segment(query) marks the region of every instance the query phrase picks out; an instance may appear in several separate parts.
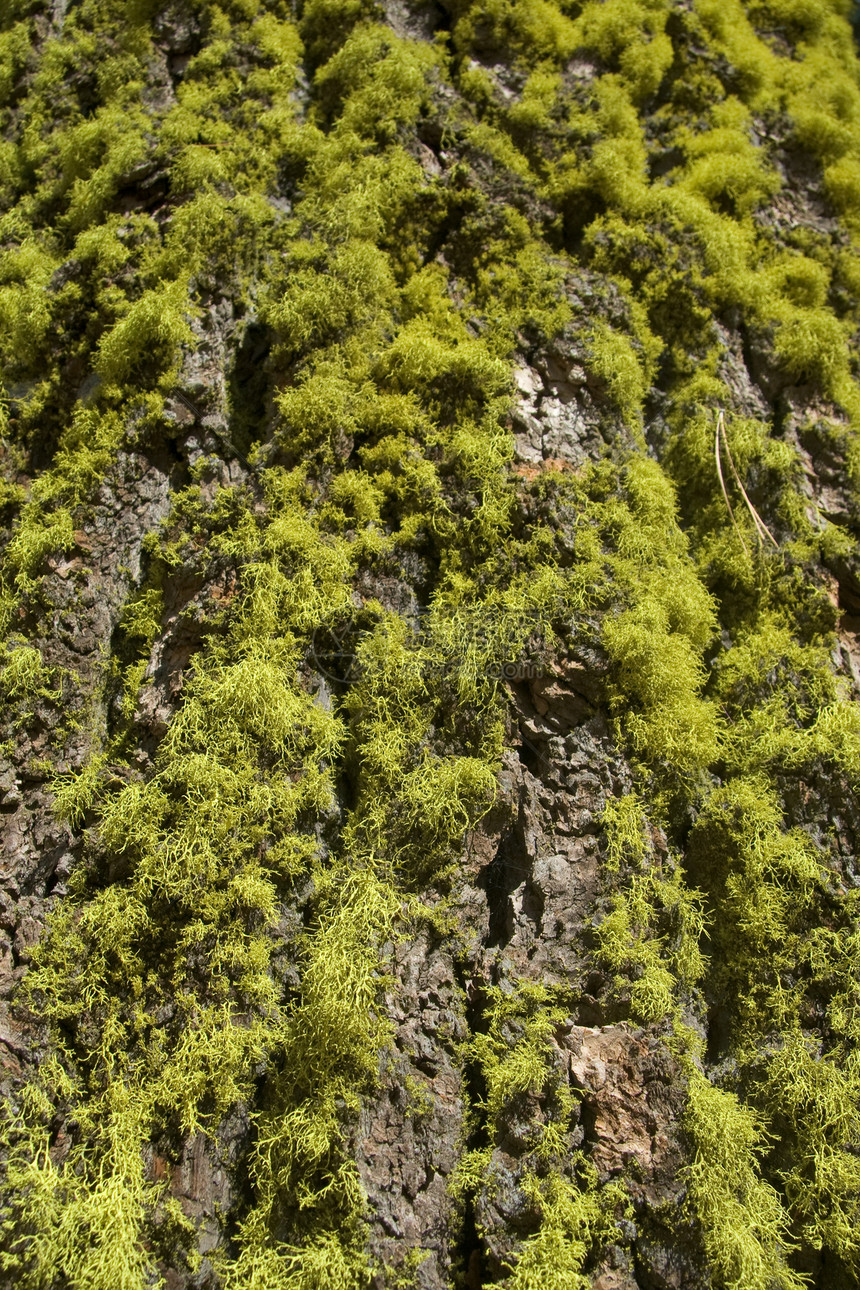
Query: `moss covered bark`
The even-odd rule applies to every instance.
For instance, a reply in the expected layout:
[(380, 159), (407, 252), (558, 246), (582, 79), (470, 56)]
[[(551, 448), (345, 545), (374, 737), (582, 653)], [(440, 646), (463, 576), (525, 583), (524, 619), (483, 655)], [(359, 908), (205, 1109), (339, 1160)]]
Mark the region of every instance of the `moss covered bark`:
[[(860, 70), (842, 0), (408, 3), (9, 0), (0, 21), (0, 481), (4, 819), (9, 819), (7, 1008), (0, 1268), (8, 1286), (127, 1290), (159, 1285), (255, 1290), (378, 1287), (851, 1287), (860, 1277), (860, 994), (856, 894), (860, 569)], [(603, 1130), (581, 1051), (610, 1039), (668, 1070), (647, 1150)], [(450, 1153), (387, 1221), (380, 1166), (449, 1118)], [(551, 874), (582, 786), (575, 914)], [(438, 964), (436, 1021), (410, 1032), (411, 979)], [(405, 1107), (394, 1140), (381, 1138), (385, 1100)]]

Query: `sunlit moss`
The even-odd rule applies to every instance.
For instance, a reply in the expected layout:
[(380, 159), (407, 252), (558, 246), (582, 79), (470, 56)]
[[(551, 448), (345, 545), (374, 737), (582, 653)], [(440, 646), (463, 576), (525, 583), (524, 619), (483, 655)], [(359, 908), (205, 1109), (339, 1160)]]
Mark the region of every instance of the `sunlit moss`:
[(454, 33), (455, 43), (461, 47), (467, 47), (474, 42), (479, 24), (482, 42), (493, 45), (498, 50), (529, 58), (563, 58), (571, 53), (575, 46), (576, 34), (573, 25), (554, 4), (541, 0), (489, 0), (474, 14), (469, 12), (458, 21)]
[(584, 1271), (587, 1258), (617, 1233), (616, 1214), (626, 1212), (624, 1188), (610, 1184), (602, 1188), (597, 1187), (596, 1171), (583, 1164), (576, 1185), (553, 1174), (547, 1180), (528, 1179), (523, 1191), (540, 1207), (541, 1223), (539, 1230), (524, 1242), (512, 1274), (503, 1284), (511, 1290), (539, 1290), (543, 1286), (553, 1290), (587, 1290), (593, 1279)]
[(673, 1014), (680, 998), (687, 997), (705, 973), (707, 962), (700, 947), (706, 922), (702, 909), (702, 893), (690, 888), (678, 867), (670, 864), (664, 872), (655, 861), (642, 805), (634, 794), (608, 800), (602, 817), (608, 840), (607, 866), (611, 872), (626, 871), (622, 885), (613, 894), (610, 910), (596, 928), (596, 954), (599, 962), (614, 973), (614, 988), (620, 999), (627, 999), (632, 1016), (642, 1021), (654, 1021)]
[[(8, 1181), (13, 1189), (12, 1214), (21, 1228), (32, 1233), (14, 1255), (0, 1254), (4, 1269), (13, 1270), (18, 1284), (34, 1288), (62, 1278), (88, 1290), (105, 1290), (111, 1285), (124, 1290), (137, 1290), (155, 1271), (154, 1260), (143, 1244), (161, 1227), (160, 1236), (168, 1235), (178, 1248), (190, 1246), (193, 1230), (175, 1199), (165, 1195), (165, 1187), (146, 1182), (134, 1122), (136, 1117), (125, 1090), (118, 1084), (113, 1091), (111, 1111), (104, 1126), (104, 1148), (98, 1172), (83, 1154), (73, 1149), (68, 1159), (58, 1167), (51, 1158), (47, 1131), (34, 1141), (27, 1131), (11, 1126), (3, 1133), (10, 1156)], [(200, 1260), (192, 1254), (188, 1262), (193, 1269)]]
[(182, 344), (193, 344), (194, 338), (187, 319), (190, 310), (186, 284), (181, 280), (165, 288), (144, 293), (113, 328), (101, 339), (97, 361), (97, 371), (108, 381), (118, 383), (139, 372), (155, 359), (166, 381), (175, 376), (175, 364)]
[(635, 101), (645, 101), (657, 91), (674, 58), (672, 43), (664, 32), (669, 7), (662, 3), (640, 3), (636, 0), (611, 0), (607, 4), (585, 6), (576, 24), (577, 41), (587, 49), (594, 49), (604, 62), (619, 70)]
[(786, 1123), (786, 1155), (780, 1179), (805, 1241), (813, 1248), (834, 1248), (851, 1276), (860, 1266), (860, 1242), (857, 1235), (858, 1205), (858, 1162), (849, 1146), (858, 1132), (858, 1067), (855, 1050), (841, 1047), (830, 1053), (822, 1053), (816, 1040), (793, 1028), (786, 1033), (758, 1075), (756, 1092), (769, 1113)]
[(688, 1175), (689, 1207), (702, 1224), (706, 1249), (720, 1284), (728, 1290), (780, 1288), (798, 1290), (807, 1282), (789, 1267), (787, 1256), (790, 1249), (789, 1218), (777, 1192), (762, 1179), (757, 1158), (766, 1146), (762, 1127), (753, 1112), (730, 1093), (717, 1089), (695, 1071), (690, 1078), (687, 1125), (696, 1145), (696, 1154)]

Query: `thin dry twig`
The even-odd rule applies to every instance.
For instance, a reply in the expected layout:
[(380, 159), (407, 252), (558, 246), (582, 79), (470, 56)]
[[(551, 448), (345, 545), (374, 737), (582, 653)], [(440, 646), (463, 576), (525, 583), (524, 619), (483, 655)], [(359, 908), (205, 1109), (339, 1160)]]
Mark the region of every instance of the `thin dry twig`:
[(715, 456), (718, 475), (725, 500), (734, 526), (738, 534), (745, 552), (749, 553), (734, 516), (725, 485), (722, 469), (720, 443), (724, 444), (732, 473), (751, 516), (759, 540), (766, 538), (778, 549), (778, 544), (751, 501), (740, 478), (732, 456), (725, 425), (723, 412), (721, 409), (718, 413), (715, 441)]
[(720, 443), (721, 435), (725, 435), (723, 416), (723, 412), (719, 410), (716, 423), (715, 444), (714, 448), (716, 468), (724, 499), (733, 525), (737, 533), (745, 554), (750, 555), (740, 529), (735, 518), (733, 509), (727, 492), (722, 469)]
[(732, 472), (744, 499), (760, 537), (767, 537), (776, 549), (778, 544), (748, 496), (739, 475), (732, 457), (730, 446), (724, 424), (723, 423), (722, 432), (727, 454)]

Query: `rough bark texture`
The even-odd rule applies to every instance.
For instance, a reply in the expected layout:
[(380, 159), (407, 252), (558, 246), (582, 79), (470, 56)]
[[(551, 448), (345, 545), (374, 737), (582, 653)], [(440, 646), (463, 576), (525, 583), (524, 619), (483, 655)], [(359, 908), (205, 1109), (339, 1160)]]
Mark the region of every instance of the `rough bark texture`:
[(856, 784), (860, 775), (860, 384), (860, 78), (846, 6), (835, 0), (595, 0), (179, 1), (11, 0), (0, 17), (0, 352), (1, 688), (0, 1049), (3, 1094), (1, 1284), (93, 1290), (510, 1286), (511, 1290), (847, 1289), (860, 1279), (860, 1011)]

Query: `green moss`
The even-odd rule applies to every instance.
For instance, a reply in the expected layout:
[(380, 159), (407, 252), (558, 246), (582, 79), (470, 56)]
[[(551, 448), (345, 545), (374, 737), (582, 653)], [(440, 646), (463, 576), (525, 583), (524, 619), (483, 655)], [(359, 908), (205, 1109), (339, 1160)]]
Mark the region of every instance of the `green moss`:
[(4, 655), (0, 672), (0, 685), (8, 702), (13, 704), (17, 700), (33, 700), (37, 698), (55, 698), (56, 694), (47, 688), (56, 670), (45, 665), (41, 653), (21, 639), (8, 638), (4, 643)]
[(25, 511), (6, 550), (6, 559), (8, 566), (14, 573), (16, 586), (25, 591), (34, 585), (34, 575), (39, 571), (47, 557), (59, 551), (70, 551), (75, 545), (73, 520), (68, 510), (61, 508), (46, 514), (37, 506), (32, 506)]
[(608, 848), (607, 867), (617, 871), (624, 859), (640, 865), (647, 853), (648, 835), (642, 805), (634, 794), (630, 793), (618, 798), (607, 799), (603, 814), (603, 822), (607, 832)]
[(404, 126), (413, 124), (428, 98), (428, 74), (438, 63), (438, 53), (431, 45), (396, 39), (388, 27), (359, 27), (316, 74), (315, 81), (317, 111), (325, 118), (337, 115), (337, 133), (346, 136), (352, 135), (382, 143), (392, 142)]
[(597, 958), (601, 965), (614, 973), (614, 991), (619, 1000), (626, 1001), (634, 1018), (641, 1021), (656, 1021), (675, 1013), (679, 1000), (688, 996), (706, 972), (707, 963), (701, 948), (705, 926), (701, 891), (691, 890), (676, 862), (660, 864), (654, 855), (648, 824), (641, 802), (632, 793), (621, 798), (608, 800), (602, 817), (608, 841), (607, 868), (617, 874), (624, 864), (624, 879), (612, 895), (610, 910), (595, 929)]
[(29, 23), (21, 21), (13, 24), (0, 34), (0, 105), (6, 108), (19, 77), (25, 66), (31, 43), (31, 29)]
[(688, 1206), (701, 1222), (705, 1245), (719, 1285), (727, 1290), (768, 1290), (772, 1287), (799, 1290), (807, 1282), (791, 1269), (786, 1259), (790, 1251), (789, 1218), (776, 1191), (761, 1178), (758, 1158), (764, 1151), (766, 1138), (754, 1113), (731, 1094), (716, 1088), (696, 1072), (691, 1074), (686, 1124), (695, 1144), (695, 1159), (688, 1172)]
[(849, 1276), (856, 1275), (860, 1262), (860, 1243), (857, 1236), (858, 1204), (858, 1162), (849, 1144), (855, 1140), (858, 1128), (858, 1071), (856, 1057), (841, 1044), (835, 1051), (823, 1052), (818, 1042), (794, 1028), (787, 1031), (758, 1076), (756, 1092), (769, 1113), (783, 1125), (783, 1141), (788, 1150), (781, 1154), (779, 1178), (803, 1241), (812, 1249), (834, 1249)]
[[(361, 1251), (361, 1193), (343, 1141), (360, 1092), (372, 1085), (387, 1032), (375, 1010), (380, 944), (391, 938), (399, 902), (389, 881), (376, 876), (374, 853), (410, 885), (417, 878), (406, 848), (420, 840), (427, 869), (443, 867), (493, 795), (500, 726), (481, 709), (457, 753), (422, 748), (427, 726), (415, 701), (427, 697), (426, 666), (448, 645), (443, 631), (429, 650), (367, 636), (358, 701), (368, 709), (353, 724), (359, 793), (347, 831), (351, 853), (366, 864), (321, 863), (300, 825), (303, 813), (332, 809), (327, 765), (339, 758), (338, 723), (285, 684), (301, 641), (336, 609), (351, 605), (350, 582), (361, 545), (352, 525), (370, 526), (383, 540), (386, 515), (399, 507), (406, 542), (442, 508), (443, 480), (451, 476), (484, 491), (482, 525), (504, 523), (504, 472), (510, 440), (498, 425), (510, 376), (490, 346), (472, 340), (447, 303), (433, 327), (387, 331), (404, 267), (376, 245), (382, 221), (394, 226), (415, 180), (415, 166), (397, 146), (381, 159), (355, 149), (355, 139), (386, 140), (420, 109), (433, 57), (379, 30), (359, 29), (317, 81), (320, 121), (337, 120), (328, 143), (310, 126), (302, 161), (310, 178), (302, 216), (319, 229), (320, 243), (295, 243), (295, 261), (275, 280), (265, 307), (285, 354), (304, 366), (279, 398), (279, 450), (332, 465), (359, 435), (366, 469), (342, 474), (313, 518), (305, 470), (271, 466), (260, 474), (267, 508), (258, 519), (224, 492), (207, 509), (195, 489), (176, 499), (173, 521), (147, 549), (157, 567), (188, 561), (201, 540), (243, 565), (240, 591), (229, 617), (230, 644), (195, 671), (150, 781), (115, 789), (95, 758), (83, 775), (58, 786), (58, 809), (73, 821), (97, 819), (100, 853), (111, 858), (106, 887), (86, 873), (46, 941), (31, 979), (34, 993), (45, 991), (53, 1024), (99, 1037), (86, 1048), (60, 1044), (68, 1080), (83, 1072), (95, 1124), (114, 1054), (124, 1049), (123, 1078), (144, 1110), (136, 1141), (172, 1124), (185, 1132), (215, 1128), (228, 1107), (248, 1096), (247, 1073), (257, 1060), (271, 1063), (270, 1103), (261, 1113), (256, 1153), (249, 1167), (255, 1202), (240, 1221), (238, 1257), (223, 1268), (230, 1285), (317, 1284), (323, 1266), (331, 1284), (364, 1284), (368, 1275)], [(174, 353), (189, 340), (189, 250), (193, 271), (232, 251), (231, 234), (272, 230), (272, 217), (219, 191), (235, 176), (232, 135), (212, 121), (197, 143), (187, 135), (217, 98), (226, 104), (230, 64), (229, 27), (220, 22), (215, 43), (194, 60), (164, 132), (174, 193), (203, 182), (220, 192), (181, 206), (163, 245), (144, 250), (144, 293), (109, 302), (96, 360), (114, 401), (124, 385), (175, 381)], [(271, 970), (272, 933), (284, 891), (314, 871), (314, 912), (302, 951), (300, 996), (286, 1008)], [(129, 602), (122, 622), (126, 640), (145, 649), (160, 625), (157, 583)], [(261, 93), (284, 93), (297, 47), (291, 28), (253, 30), (266, 61), (284, 65), (281, 83), (260, 80)], [(120, 273), (128, 263), (116, 224), (109, 234), (79, 238), (79, 251), (103, 272)], [(150, 1019), (166, 983), (179, 1003), (176, 1021), (156, 1034)], [(393, 673), (414, 676), (401, 690), (406, 739), (385, 707)], [(425, 295), (446, 299), (428, 271), (421, 286), (403, 288), (404, 305), (414, 318)], [(296, 737), (311, 749), (303, 778), (295, 780)], [(372, 372), (356, 357), (371, 338), (381, 351)], [(207, 101), (194, 91), (209, 78), (223, 87)], [(450, 411), (466, 402), (471, 418), (450, 425)], [(463, 685), (475, 685), (471, 661), (463, 659)], [(139, 1252), (145, 1233), (140, 1223), (128, 1243)], [(83, 1158), (98, 1142), (86, 1128)], [(92, 408), (90, 430), (101, 425), (102, 409)], [(173, 930), (163, 942), (167, 909)]]
[[(136, 1290), (156, 1273), (151, 1241), (172, 1241), (178, 1249), (189, 1244), (193, 1231), (175, 1199), (164, 1194), (165, 1188), (146, 1182), (136, 1134), (128, 1129), (134, 1115), (119, 1086), (115, 1091), (111, 1117), (105, 1125), (103, 1153), (99, 1171), (92, 1171), (91, 1162), (74, 1149), (61, 1166), (52, 1162), (47, 1131), (35, 1140), (24, 1129), (5, 1134), (12, 1151), (7, 1179), (12, 1191), (11, 1219), (27, 1235), (12, 1252), (0, 1253), (0, 1264), (22, 1287), (35, 1288), (63, 1280), (87, 1290)], [(200, 1260), (189, 1259), (192, 1270)]]
[(274, 1246), (270, 1244), (246, 1247), (237, 1264), (226, 1272), (225, 1286), (230, 1290), (298, 1290), (314, 1290), (323, 1284), (335, 1290), (363, 1290), (369, 1283), (370, 1269), (361, 1257), (332, 1232), (302, 1246)]
[(574, 26), (559, 10), (557, 6), (542, 0), (485, 0), (482, 4), (469, 12), (458, 21), (454, 29), (455, 48), (469, 48), (475, 41), (479, 31), (483, 47), (538, 59), (552, 58), (561, 60), (570, 55), (575, 46), (576, 35)]
[(802, 830), (784, 831), (777, 799), (764, 780), (738, 778), (712, 794), (695, 828), (690, 847), (694, 872), (704, 872), (705, 865), (711, 865), (709, 888), (717, 913), (712, 934), (725, 990), (735, 995), (738, 1006), (763, 1018), (770, 1008), (783, 1017), (785, 1006), (780, 1004), (782, 974), (789, 975), (798, 952), (798, 936), (813, 903), (816, 889), (823, 881), (821, 859)]
[(577, 22), (577, 37), (582, 46), (598, 53), (602, 61), (613, 69), (618, 68), (636, 103), (648, 100), (656, 93), (672, 63), (674, 55), (671, 41), (664, 32), (669, 7), (662, 3), (640, 3), (636, 0), (611, 0), (607, 4), (586, 6)]
[(694, 776), (718, 757), (721, 730), (711, 701), (701, 697), (705, 676), (700, 657), (714, 630), (713, 606), (686, 556), (685, 542), (676, 523), (674, 492), (657, 466), (643, 458), (634, 458), (625, 469), (626, 503), (605, 503), (601, 515), (614, 549), (609, 565), (626, 601), (603, 624), (602, 641), (612, 663), (611, 702), (635, 754), (653, 766), (670, 763), (675, 770)]
[(550, 1098), (556, 1103), (552, 1118), (558, 1121), (557, 1125), (550, 1124), (534, 1145), (538, 1149), (546, 1137), (560, 1150), (563, 1146), (563, 1138), (573, 1106), (570, 1093), (552, 1066), (549, 1040), (555, 1026), (564, 1019), (565, 1011), (562, 1000), (555, 998), (552, 990), (524, 980), (515, 994), (507, 994), (496, 988), (490, 995), (489, 1023), (487, 1033), (476, 1035), (472, 1041), (472, 1050), (481, 1067), (486, 1084), (486, 1109), (490, 1124), (499, 1132), (504, 1113), (513, 1100), (527, 1093)]
[(287, 353), (295, 353), (342, 338), (347, 329), (371, 325), (392, 301), (393, 289), (387, 257), (369, 242), (353, 241), (338, 249), (330, 263), (328, 275), (324, 276), (313, 268), (296, 275), (287, 298), (271, 310), (270, 319), (282, 335)]
[(44, 343), (50, 322), (50, 313), (45, 297), (45, 289), (57, 263), (45, 249), (33, 240), (29, 240), (13, 250), (5, 252), (0, 263), (0, 307), (3, 311), (5, 322), (1, 354), (5, 370), (30, 373), (32, 359), (39, 353)]
[(163, 594), (158, 588), (150, 588), (125, 606), (122, 621), (122, 625), (127, 635), (150, 642), (155, 638), (160, 630), (163, 607)]
[(537, 1290), (541, 1287), (549, 1287), (553, 1290), (586, 1290), (592, 1283), (591, 1277), (584, 1272), (586, 1261), (593, 1251), (611, 1240), (617, 1234), (616, 1214), (628, 1212), (622, 1187), (610, 1184), (599, 1189), (595, 1170), (583, 1165), (577, 1187), (553, 1174), (546, 1180), (531, 1179), (524, 1189), (531, 1200), (540, 1207), (541, 1227), (523, 1245), (512, 1275), (503, 1283), (511, 1290)]
[(165, 384), (175, 381), (177, 357), (182, 345), (194, 345), (194, 336), (186, 317), (190, 312), (186, 283), (180, 281), (144, 293), (128, 310), (118, 323), (104, 335), (100, 343), (97, 360), (97, 371), (106, 381), (117, 384), (126, 380), (133, 374), (140, 375), (154, 362), (157, 366), (158, 374)]
[(860, 160), (852, 157), (844, 157), (825, 168), (824, 179), (827, 193), (836, 208), (852, 230), (856, 230), (860, 207), (857, 196), (858, 186), (860, 182)]
[(605, 383), (613, 402), (620, 408), (627, 421), (639, 421), (646, 386), (643, 371), (634, 349), (627, 336), (614, 332), (607, 324), (598, 324), (591, 333), (589, 347), (589, 366), (592, 372)]
[(310, 60), (314, 65), (322, 63), (335, 52), (354, 27), (361, 22), (378, 16), (378, 10), (372, 0), (346, 0), (345, 4), (338, 0), (309, 0), (303, 10), (300, 32)]
[(542, 1111), (528, 1143), (520, 1187), (523, 1199), (538, 1218), (536, 1230), (522, 1243), (511, 1276), (504, 1281), (505, 1286), (529, 1288), (538, 1284), (587, 1286), (590, 1282), (583, 1269), (617, 1235), (616, 1219), (626, 1211), (626, 1192), (616, 1184), (599, 1185), (596, 1170), (570, 1149), (571, 1116), (576, 1103), (553, 1057), (552, 1031), (565, 1019), (568, 1010), (563, 992), (523, 979), (489, 991), (485, 1015), (486, 1031), (472, 1036), (469, 1055), (478, 1063), (487, 1091), (481, 1108), (486, 1120), (491, 1146), (462, 1155), (452, 1186), (455, 1195), (465, 1196), (495, 1185), (493, 1145), (503, 1137), (508, 1116), (525, 1114), (527, 1105), (538, 1102)]

